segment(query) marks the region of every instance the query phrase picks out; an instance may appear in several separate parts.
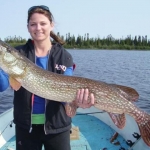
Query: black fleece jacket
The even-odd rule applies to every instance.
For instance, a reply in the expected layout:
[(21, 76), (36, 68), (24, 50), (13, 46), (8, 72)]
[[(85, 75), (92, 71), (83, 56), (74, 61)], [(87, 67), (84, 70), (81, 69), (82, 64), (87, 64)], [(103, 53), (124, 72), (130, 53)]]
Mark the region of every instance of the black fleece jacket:
[[(65, 109), (63, 104), (62, 103), (48, 100), (46, 100), (46, 106), (45, 117), (46, 115), (45, 130), (46, 134), (55, 133), (59, 133), (70, 129), (71, 127), (71, 118), (66, 115)], [(14, 92), (14, 122), (16, 126), (29, 130), (32, 126), (31, 125), (32, 101), (31, 98), (32, 97), (32, 93), (31, 93), (22, 87), (19, 90)], [(69, 67), (73, 66), (73, 60), (71, 55), (58, 43), (53, 43), (53, 45), (50, 51), (48, 63), (48, 70), (56, 73), (63, 74), (63, 70), (58, 70), (54, 67), (57, 65), (63, 65), (67, 67)], [(24, 55), (33, 62), (35, 63), (35, 53), (34, 48), (33, 41), (29, 39), (25, 45), (22, 45), (15, 48), (20, 52), (20, 53)]]

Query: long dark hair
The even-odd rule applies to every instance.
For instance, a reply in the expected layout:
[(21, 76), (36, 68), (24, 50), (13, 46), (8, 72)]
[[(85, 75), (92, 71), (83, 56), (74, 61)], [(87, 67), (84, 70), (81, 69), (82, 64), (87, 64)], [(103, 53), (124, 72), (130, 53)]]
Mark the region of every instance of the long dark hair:
[[(28, 14), (27, 22), (28, 24), (31, 17), (34, 13), (39, 13), (45, 15), (49, 20), (51, 24), (54, 20), (54, 18), (51, 12), (50, 11), (46, 11), (46, 10), (39, 8), (37, 8), (35, 9)], [(58, 36), (52, 31), (50, 33), (50, 37), (54, 39), (54, 40), (62, 45), (66, 43)]]

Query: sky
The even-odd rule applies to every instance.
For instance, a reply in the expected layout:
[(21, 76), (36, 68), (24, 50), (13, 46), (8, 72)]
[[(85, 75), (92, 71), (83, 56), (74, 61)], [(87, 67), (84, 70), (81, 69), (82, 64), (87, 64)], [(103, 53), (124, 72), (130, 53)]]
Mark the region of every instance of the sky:
[(147, 35), (150, 40), (150, 0), (29, 0), (0, 0), (0, 38), (3, 40), (9, 36), (13, 37), (15, 36), (25, 38), (27, 39), (31, 37), (27, 29), (27, 13), (28, 9), (32, 6), (39, 5), (45, 5), (49, 7), (54, 17), (54, 33), (60, 32), (59, 33), (64, 36), (68, 33), (76, 37), (79, 35), (83, 36), (88, 32), (90, 38), (95, 38), (99, 37), (102, 38), (106, 37), (111, 34), (115, 38), (124, 38), (131, 34), (131, 37), (139, 36), (143, 36)]

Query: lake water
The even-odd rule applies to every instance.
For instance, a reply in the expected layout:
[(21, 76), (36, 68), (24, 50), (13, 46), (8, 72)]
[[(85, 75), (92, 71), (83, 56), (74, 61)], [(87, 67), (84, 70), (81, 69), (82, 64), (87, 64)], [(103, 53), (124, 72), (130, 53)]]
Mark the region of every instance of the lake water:
[[(142, 109), (149, 113), (150, 113), (150, 51), (137, 51), (115, 50), (78, 50), (72, 49), (74, 50), (68, 50), (72, 55), (76, 64), (76, 68), (74, 72), (75, 77), (76, 76), (80, 76), (102, 81), (109, 83), (112, 83), (119, 84), (131, 87), (135, 89), (136, 89), (140, 96), (138, 100), (135, 104)], [(9, 88), (4, 92), (0, 93), (0, 113), (1, 113), (12, 107), (13, 107), (13, 91)]]

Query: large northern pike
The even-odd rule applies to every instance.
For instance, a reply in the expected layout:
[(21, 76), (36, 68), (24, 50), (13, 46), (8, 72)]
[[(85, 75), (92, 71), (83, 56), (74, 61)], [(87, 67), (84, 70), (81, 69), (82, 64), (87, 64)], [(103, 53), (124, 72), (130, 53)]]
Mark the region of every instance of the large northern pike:
[(88, 88), (90, 93), (93, 93), (95, 98), (95, 102), (94, 106), (99, 109), (107, 111), (112, 119), (116, 125), (120, 128), (124, 127), (125, 118), (124, 114), (128, 114), (134, 118), (138, 125), (143, 139), (148, 146), (150, 146), (150, 115), (141, 110), (135, 106), (132, 102), (138, 98), (138, 93), (134, 89), (127, 87), (119, 85), (109, 84), (85, 78), (79, 77), (70, 76), (66, 76), (54, 73), (44, 70), (36, 65), (24, 56), (23, 56), (16, 50), (7, 44), (0, 40), (0, 67), (8, 74), (10, 78), (10, 82), (14, 81), (15, 86), (20, 85), (32, 93), (44, 98), (62, 102), (71, 102), (75, 99), (77, 90), (83, 88)]

